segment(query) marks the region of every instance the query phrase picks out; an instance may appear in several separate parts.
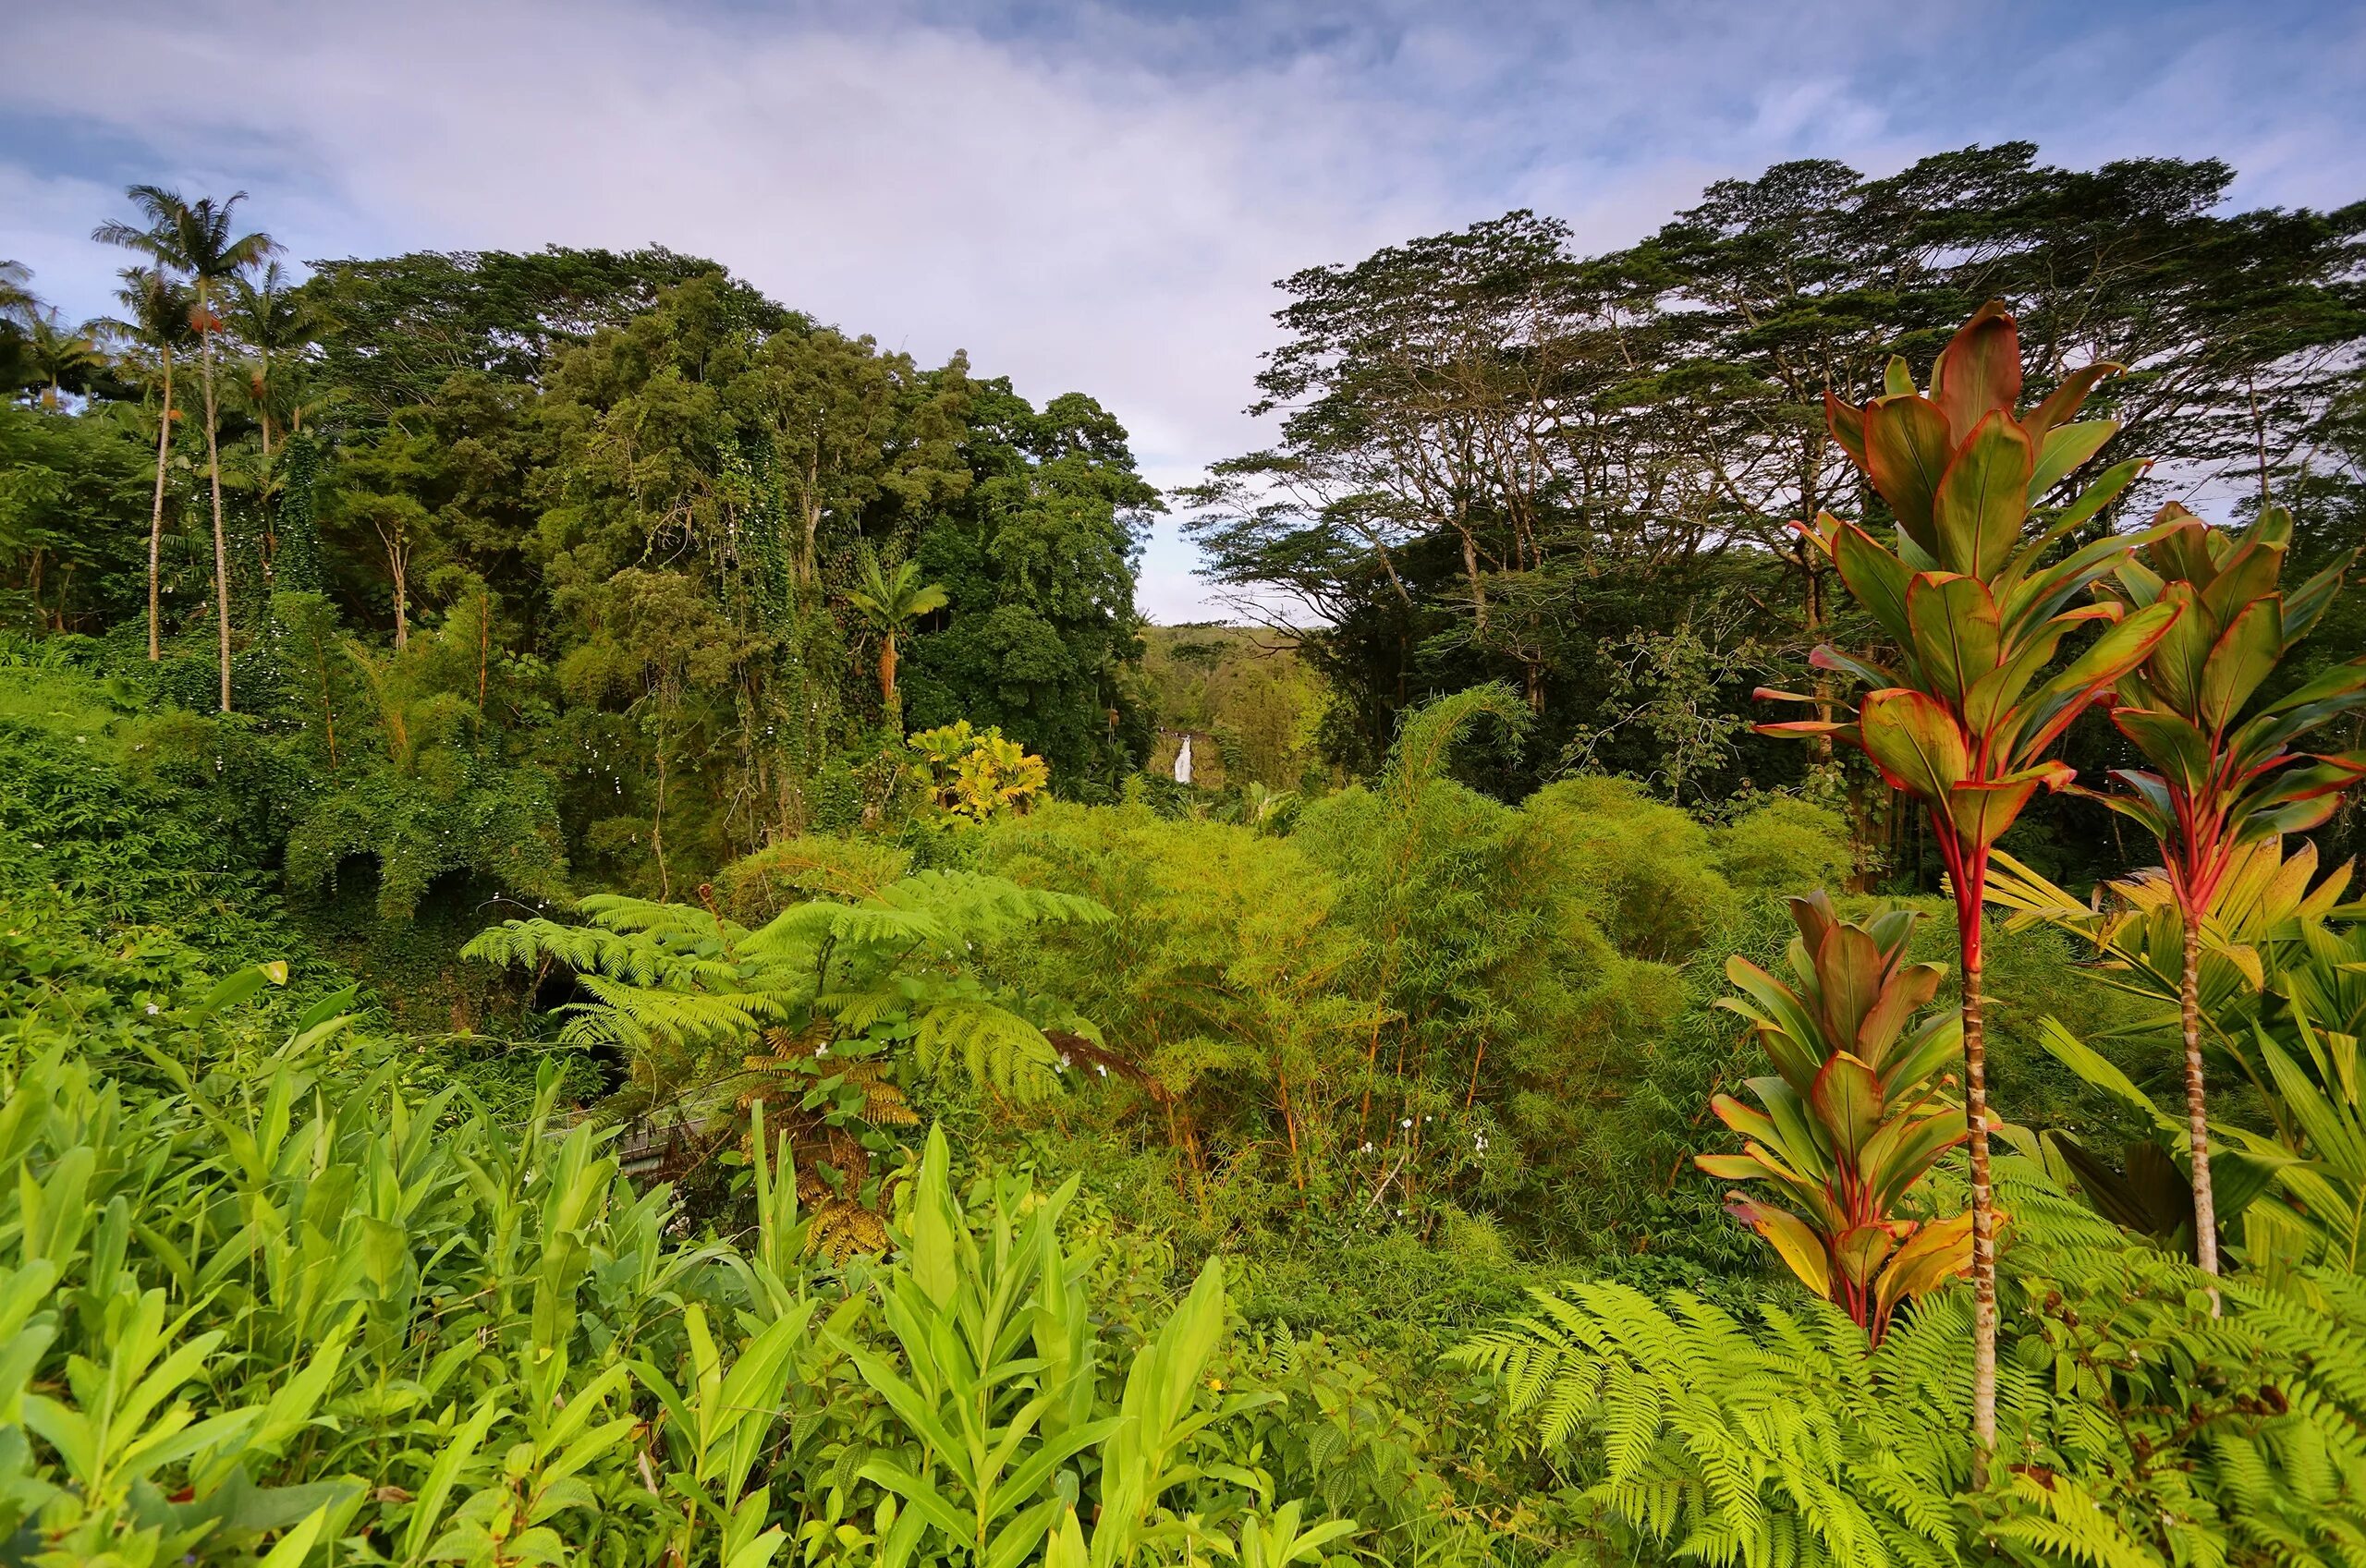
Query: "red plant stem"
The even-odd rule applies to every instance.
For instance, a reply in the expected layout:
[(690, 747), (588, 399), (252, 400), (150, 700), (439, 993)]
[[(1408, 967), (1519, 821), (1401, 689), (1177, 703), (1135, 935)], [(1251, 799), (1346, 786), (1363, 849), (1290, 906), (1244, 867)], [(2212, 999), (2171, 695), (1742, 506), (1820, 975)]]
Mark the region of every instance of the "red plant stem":
[(1987, 846), (1964, 845), (1947, 821), (1933, 811), (1933, 824), (1955, 890), (1962, 970), (1962, 1016), (1971, 1194), (1975, 1355), (1973, 1416), (1975, 1485), (1985, 1485), (1988, 1459), (1995, 1445), (1997, 1307), (1994, 1195), (1991, 1174), (1984, 1051), (1982, 919), (1988, 854)]

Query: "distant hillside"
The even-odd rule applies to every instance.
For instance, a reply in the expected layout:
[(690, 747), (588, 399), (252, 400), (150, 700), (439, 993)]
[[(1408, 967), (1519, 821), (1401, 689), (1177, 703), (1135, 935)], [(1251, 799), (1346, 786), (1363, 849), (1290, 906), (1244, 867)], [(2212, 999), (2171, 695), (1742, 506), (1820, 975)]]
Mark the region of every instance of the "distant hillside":
[(1330, 699), (1327, 684), (1300, 655), (1292, 634), (1262, 627), (1194, 624), (1145, 628), (1143, 671), (1157, 729), (1147, 767), (1153, 772), (1170, 776), (1184, 734), (1193, 735), (1193, 783), (1218, 790), (1254, 782), (1277, 789), (1323, 790), (1335, 782), (1317, 743)]

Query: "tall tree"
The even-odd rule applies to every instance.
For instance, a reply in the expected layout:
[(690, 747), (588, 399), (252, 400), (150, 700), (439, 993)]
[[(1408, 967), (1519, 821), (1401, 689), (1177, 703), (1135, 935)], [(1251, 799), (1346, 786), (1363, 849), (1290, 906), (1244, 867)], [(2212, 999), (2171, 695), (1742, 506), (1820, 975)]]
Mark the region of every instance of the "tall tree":
[(242, 273), (231, 278), (226, 329), (247, 351), (246, 394), (258, 420), (263, 459), (267, 467), (277, 431), (275, 420), (287, 401), (292, 377), (291, 356), (311, 339), (312, 321), (309, 298), (289, 285), (278, 261), (269, 261), (252, 277)]
[(178, 193), (151, 185), (128, 187), (127, 195), (147, 222), (144, 228), (115, 220), (99, 225), (92, 237), (147, 254), (162, 267), (188, 277), (194, 299), (192, 321), (200, 341), (214, 554), (220, 711), (232, 711), (229, 577), (220, 470), (218, 403), (214, 371), (214, 340), (223, 324), (215, 305), (235, 280), (267, 259), (277, 246), (261, 231), (239, 236), (235, 230), (235, 210), (246, 196), (240, 191), (219, 202), (208, 196), (190, 203)]
[(89, 373), (105, 363), (97, 337), (99, 322), (67, 324), (59, 310), (53, 308), (27, 310), (22, 316), (26, 326), (25, 356), (40, 390), (41, 407), (55, 413), (59, 407), (62, 391), (68, 382), (79, 387)]
[(151, 662), (160, 660), (160, 556), (174, 411), (176, 350), (192, 336), (193, 295), (161, 264), (123, 268), (117, 298), (128, 313), (114, 324), (121, 334), (154, 354), (154, 378), (162, 400), (159, 414), (147, 563), (147, 654)]

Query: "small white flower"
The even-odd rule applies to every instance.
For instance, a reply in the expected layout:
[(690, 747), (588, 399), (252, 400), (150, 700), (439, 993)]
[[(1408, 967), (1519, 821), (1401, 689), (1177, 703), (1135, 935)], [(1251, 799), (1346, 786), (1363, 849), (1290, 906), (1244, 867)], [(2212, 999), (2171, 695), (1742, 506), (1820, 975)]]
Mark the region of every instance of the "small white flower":
[(146, 1005), (145, 1014), (152, 1016), (160, 1015), (161, 1009), (158, 1004), (152, 1003)]
[(1366, 1154), (1373, 1153), (1374, 1146), (1369, 1139), (1361, 1144), (1360, 1152)]
[(1412, 1120), (1409, 1117), (1404, 1119), (1399, 1123), (1402, 1128), (1409, 1129), (1413, 1124)]
[(1108, 1071), (1106, 1064), (1095, 1063), (1096, 1073), (1101, 1076), (1105, 1078)]

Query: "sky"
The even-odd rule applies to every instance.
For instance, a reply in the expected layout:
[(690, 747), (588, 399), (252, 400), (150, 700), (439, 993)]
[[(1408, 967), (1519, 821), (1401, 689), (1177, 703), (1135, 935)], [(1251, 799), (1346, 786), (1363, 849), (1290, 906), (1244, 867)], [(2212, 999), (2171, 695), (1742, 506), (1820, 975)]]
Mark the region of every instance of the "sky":
[[(2339, 205), (2366, 195), (2366, 4), (2267, 0), (1846, 5), (1819, 0), (1302, 5), (759, 4), (752, 0), (234, 0), (10, 6), (11, 66), (0, 82), (0, 255), (33, 267), (35, 289), (78, 317), (104, 311), (120, 255), (88, 240), (133, 181), (250, 195), (247, 214), (298, 259), (422, 249), (662, 245), (718, 260), (784, 303), (934, 364), (960, 350), (1034, 399), (1087, 391), (1126, 423), (1147, 477), (1171, 487), (1270, 437), (1245, 411), (1285, 274), (1528, 207), (1567, 219), (1590, 250), (1632, 243), (1717, 180), (1796, 157), (1835, 157), (1874, 176), (1970, 143), (2028, 140), (2063, 165), (2139, 155), (2219, 156), (2238, 168), (2237, 204)], [(1154, 621), (1224, 615), (1170, 517), (1153, 529), (1138, 598)]]

